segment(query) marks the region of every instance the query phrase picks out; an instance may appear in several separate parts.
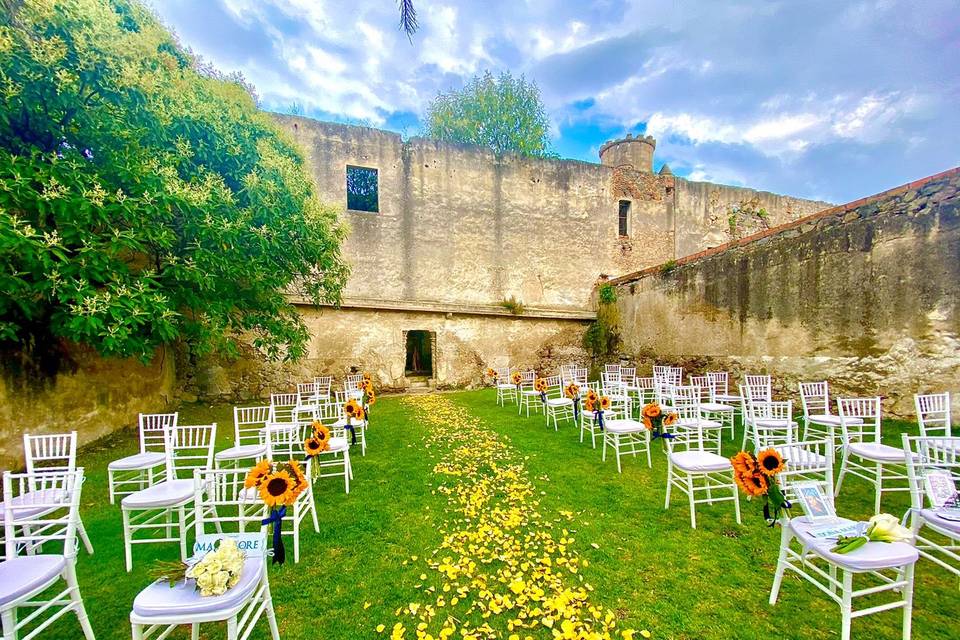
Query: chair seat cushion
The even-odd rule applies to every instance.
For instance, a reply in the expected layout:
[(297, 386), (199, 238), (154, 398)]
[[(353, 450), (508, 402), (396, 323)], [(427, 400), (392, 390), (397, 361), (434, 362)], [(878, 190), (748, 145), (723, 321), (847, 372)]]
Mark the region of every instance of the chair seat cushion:
[(730, 412), (734, 411), (734, 406), (717, 402), (705, 402), (700, 404), (701, 410), (709, 412)]
[(835, 539), (817, 538), (810, 534), (810, 529), (821, 525), (810, 523), (805, 516), (790, 520), (790, 529), (804, 546), (829, 562), (857, 573), (905, 566), (916, 562), (919, 556), (915, 548), (910, 544), (899, 542), (888, 543), (882, 542), (869, 542), (858, 549), (845, 554), (834, 553), (829, 550), (837, 543)]
[(527, 396), (531, 397), (536, 396), (540, 396), (541, 392), (531, 389), (523, 389), (521, 393), (522, 393), (523, 396)]
[(163, 580), (155, 582), (144, 589), (134, 598), (133, 611), (135, 615), (145, 617), (179, 615), (192, 615), (228, 611), (242, 605), (253, 593), (261, 581), (264, 569), (264, 563), (262, 557), (246, 558), (239, 583), (221, 595), (203, 597), (195, 587), (195, 581), (189, 580), (178, 583), (171, 588), (168, 582)]
[(934, 509), (927, 508), (920, 512), (924, 520), (931, 525), (942, 532), (955, 538), (960, 540), (960, 521), (945, 519)]
[(903, 449), (879, 443), (865, 442), (856, 442), (849, 445), (850, 453), (865, 459), (882, 462), (897, 462), (906, 463), (905, 453)]
[(629, 419), (611, 419), (605, 422), (605, 428), (609, 433), (619, 434), (638, 433), (646, 431), (646, 429), (642, 423), (638, 421)]
[(741, 402), (742, 398), (738, 395), (726, 394), (716, 394), (715, 397), (716, 400), (721, 403), (733, 403), (735, 404)]
[[(63, 503), (63, 489), (45, 489), (40, 491), (28, 492), (11, 498), (11, 506), (20, 508), (16, 510), (16, 519), (29, 519), (58, 509), (49, 505)], [(0, 501), (0, 523), (5, 521), (5, 502)]]
[(682, 418), (677, 420), (674, 424), (675, 427), (686, 428), (695, 428), (699, 425), (702, 429), (707, 429), (722, 428), (722, 423), (717, 421), (704, 419), (686, 418)]
[(562, 397), (564, 398), (548, 398), (545, 404), (556, 407), (563, 406), (573, 406), (573, 399)]
[(827, 457), (804, 447), (793, 445), (787, 445), (785, 446), (777, 446), (776, 449), (787, 462), (790, 468), (821, 468), (825, 467), (828, 461)]
[[(814, 414), (807, 416), (807, 423), (829, 426), (841, 426), (841, 419), (838, 415), (822, 414)], [(862, 425), (863, 421), (862, 418), (852, 417), (847, 417), (846, 421), (848, 425)]]
[(62, 573), (66, 565), (65, 556), (48, 554), (43, 555), (23, 556), (13, 558), (0, 562), (0, 605), (4, 605), (44, 588), (46, 584)]
[(774, 429), (779, 428), (796, 427), (797, 423), (793, 421), (788, 421), (783, 419), (757, 418), (752, 421), (757, 427)]
[(324, 453), (328, 452), (332, 453), (339, 452), (349, 449), (350, 441), (347, 437), (331, 437), (329, 440), (329, 449)]
[(256, 444), (235, 446), (216, 453), (214, 458), (219, 461), (228, 460), (238, 460), (252, 458), (258, 458), (266, 455), (267, 451), (266, 445)]
[(125, 508), (148, 508), (176, 506), (190, 501), (194, 495), (194, 485), (192, 479), (179, 479), (162, 482), (124, 497), (121, 504)]
[(110, 462), (108, 466), (108, 470), (134, 470), (147, 469), (165, 463), (165, 455), (161, 452), (142, 452)]
[(673, 465), (683, 470), (690, 472), (704, 472), (723, 471), (732, 469), (732, 465), (729, 459), (720, 455), (711, 452), (694, 450), (670, 453), (670, 458)]

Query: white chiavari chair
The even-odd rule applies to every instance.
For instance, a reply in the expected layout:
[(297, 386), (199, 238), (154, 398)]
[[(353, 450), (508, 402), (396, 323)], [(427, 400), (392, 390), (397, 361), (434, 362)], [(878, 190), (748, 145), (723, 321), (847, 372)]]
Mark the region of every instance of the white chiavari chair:
[[(7, 471), (3, 475), (3, 515), (5, 558), (0, 564), (0, 619), (2, 623), (4, 640), (28, 640), (35, 637), (64, 615), (73, 612), (77, 617), (85, 640), (95, 640), (80, 592), (75, 570), (77, 548), (76, 542), (80, 497), (84, 475), (82, 467), (71, 470), (38, 470), (32, 473), (15, 474)], [(46, 592), (62, 581), (63, 587), (54, 596)], [(19, 614), (24, 608), (32, 611), (21, 618)]]
[(132, 568), (132, 545), (175, 542), (179, 544), (181, 560), (187, 561), (187, 535), (193, 519), (192, 501), (194, 496), (193, 473), (195, 469), (207, 469), (212, 468), (217, 425), (213, 423), (208, 425), (178, 425), (168, 430), (165, 465), (166, 469), (165, 480), (124, 497), (121, 501), (125, 563), (128, 573)]
[(519, 402), (518, 415), (522, 415), (526, 411), (526, 417), (529, 417), (531, 405), (534, 409), (534, 413), (538, 411), (542, 408), (542, 404), (540, 394), (534, 387), (536, 376), (535, 370), (521, 372), (522, 379), (519, 391)]
[(300, 524), (308, 515), (312, 517), (314, 532), (320, 532), (313, 488), (313, 466), (314, 460), (306, 457), (304, 452), (305, 428), (299, 424), (272, 424), (267, 427), (268, 459), (274, 462), (298, 461), (303, 467), (304, 474), (308, 481), (308, 487), (299, 494), (293, 504), (286, 509), (291, 522), (290, 527), (283, 527), (282, 534), (292, 536), (294, 543), (294, 563), (299, 562), (300, 552)]
[[(583, 442), (585, 433), (589, 433), (591, 438), (591, 444), (592, 448), (596, 449), (596, 436), (602, 434), (598, 418), (595, 412), (585, 411), (585, 399), (590, 391), (596, 393), (598, 397), (602, 395), (602, 389), (599, 381), (593, 381), (580, 386), (580, 442)], [(604, 411), (600, 411), (604, 421), (610, 414)]]
[[(909, 514), (909, 524), (914, 535), (916, 549), (920, 555), (960, 578), (960, 497), (957, 493), (957, 488), (960, 484), (960, 437), (926, 436), (911, 436), (903, 433), (902, 440), (911, 491), (911, 508)], [(940, 487), (938, 491), (933, 492), (933, 487)]]
[(350, 481), (353, 477), (350, 455), (351, 440), (352, 434), (348, 434), (342, 405), (335, 402), (319, 404), (314, 411), (313, 416), (315, 420), (331, 429), (331, 435), (328, 449), (316, 456), (313, 460), (314, 474), (315, 478), (344, 477), (345, 493), (350, 492)]
[(269, 419), (269, 423), (284, 423), (292, 421), (292, 412), (299, 404), (299, 394), (295, 393), (281, 393), (277, 394), (271, 394), (270, 401), (271, 411)]
[(635, 457), (639, 453), (645, 453), (649, 467), (652, 467), (650, 447), (651, 439), (651, 432), (645, 428), (642, 422), (634, 418), (629, 397), (623, 404), (616, 407), (612, 406), (610, 416), (604, 419), (602, 460), (606, 461), (606, 453), (608, 445), (612, 448), (616, 458), (618, 474), (622, 472), (621, 455), (631, 455)]
[(267, 449), (263, 430), (270, 421), (272, 406), (255, 406), (253, 407), (234, 407), (234, 446), (217, 452), (214, 457), (215, 465), (228, 464), (239, 465), (240, 461), (258, 460), (264, 457)]
[[(817, 382), (800, 382), (799, 387), (802, 407), (803, 411), (804, 437), (825, 438), (835, 439), (837, 430), (840, 426), (840, 416), (832, 414), (829, 393), (829, 384), (825, 381)], [(856, 418), (848, 417), (849, 424), (856, 422)]]
[(558, 430), (558, 422), (561, 421), (565, 422), (574, 419), (574, 399), (565, 397), (563, 379), (559, 376), (551, 376), (546, 378), (547, 385), (546, 400), (544, 403), (544, 413), (547, 426), (549, 425), (552, 418), (555, 431)]
[(514, 402), (518, 402), (517, 386), (511, 382), (511, 372), (509, 367), (494, 368), (497, 375), (495, 384), (497, 393), (496, 400), (497, 404), (504, 407), (507, 401)]
[(136, 454), (112, 461), (108, 465), (108, 482), (110, 503), (115, 504), (116, 497), (127, 495), (146, 488), (163, 479), (166, 462), (166, 446), (168, 429), (177, 426), (178, 412), (168, 414), (138, 414), (140, 451)]
[(691, 385), (697, 387), (700, 391), (700, 405), (703, 416), (708, 419), (719, 422), (730, 430), (730, 439), (735, 438), (735, 406), (718, 402), (714, 385), (709, 376), (697, 376), (689, 375), (688, 380)]
[(336, 392), (335, 397), (335, 402), (340, 406), (340, 418), (330, 426), (350, 433), (349, 445), (353, 446), (359, 443), (361, 448), (361, 455), (365, 457), (366, 443), (366, 432), (368, 423), (365, 415), (363, 420), (347, 417), (344, 408), (349, 400), (356, 400), (359, 404), (359, 399), (355, 398), (348, 392)]
[(914, 396), (920, 435), (926, 437), (938, 436), (945, 439), (944, 443), (955, 446), (956, 442), (952, 440), (951, 401), (949, 392)]
[(741, 402), (741, 413), (743, 417), (743, 421), (744, 431), (742, 440), (741, 449), (745, 449), (747, 442), (755, 439), (754, 426), (752, 416), (752, 411), (753, 407), (763, 403), (768, 403), (772, 401), (772, 396), (770, 387), (761, 385), (752, 387), (748, 385), (742, 385), (739, 387)]

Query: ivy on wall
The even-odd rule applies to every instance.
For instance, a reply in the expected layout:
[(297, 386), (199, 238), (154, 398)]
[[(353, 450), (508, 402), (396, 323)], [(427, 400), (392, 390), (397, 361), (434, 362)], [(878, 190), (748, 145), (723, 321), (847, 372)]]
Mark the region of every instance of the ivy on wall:
[(616, 354), (619, 350), (621, 340), (619, 330), (619, 310), (616, 304), (617, 300), (616, 290), (612, 284), (604, 283), (598, 289), (598, 299), (597, 318), (588, 328), (584, 335), (583, 344), (594, 359), (601, 359)]

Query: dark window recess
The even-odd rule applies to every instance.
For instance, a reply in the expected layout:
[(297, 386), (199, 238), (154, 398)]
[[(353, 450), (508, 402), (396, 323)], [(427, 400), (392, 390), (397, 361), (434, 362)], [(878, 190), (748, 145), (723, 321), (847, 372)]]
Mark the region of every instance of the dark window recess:
[(406, 346), (406, 363), (405, 370), (406, 374), (421, 375), (432, 375), (433, 371), (432, 360), (432, 341), (430, 332), (421, 330), (412, 330), (407, 333)]
[(346, 169), (347, 205), (348, 210), (374, 212), (379, 212), (378, 191), (378, 169), (352, 166), (347, 165)]
[(619, 203), (618, 228), (620, 236), (629, 236), (629, 217), (631, 202), (627, 200), (620, 200)]

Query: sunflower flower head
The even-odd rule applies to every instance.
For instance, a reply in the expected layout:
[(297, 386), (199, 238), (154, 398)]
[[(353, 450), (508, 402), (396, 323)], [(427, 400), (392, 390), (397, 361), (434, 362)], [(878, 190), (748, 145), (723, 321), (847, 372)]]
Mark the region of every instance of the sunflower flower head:
[(294, 480), (290, 473), (284, 469), (271, 474), (259, 485), (259, 491), (261, 498), (266, 505), (271, 508), (292, 504), (296, 497)]
[(739, 473), (748, 474), (753, 474), (757, 472), (757, 462), (749, 452), (745, 451), (741, 451), (731, 458), (731, 462), (735, 471)]
[(649, 417), (645, 416), (642, 416), (642, 420), (644, 427), (648, 430), (652, 431), (653, 429), (653, 425), (652, 421)]
[(648, 404), (644, 406), (642, 411), (642, 415), (649, 418), (654, 419), (660, 416), (662, 411), (658, 403), (654, 402)]
[(542, 378), (537, 378), (534, 383), (534, 389), (539, 392), (543, 392), (547, 391), (548, 387), (546, 379)]
[(344, 406), (344, 412), (347, 418), (359, 418), (359, 414), (362, 412), (362, 408), (359, 403), (356, 399), (350, 399)]
[(768, 448), (758, 453), (756, 460), (758, 470), (763, 474), (769, 477), (775, 476), (783, 470), (786, 464), (779, 452), (772, 448)]
[(271, 473), (271, 462), (265, 459), (258, 462), (248, 473), (245, 479), (244, 485), (247, 489), (259, 486)]
[(678, 415), (672, 412), (665, 415), (663, 421), (663, 426), (671, 426), (676, 423), (678, 419)]
[(514, 385), (520, 385), (522, 381), (522, 374), (518, 371), (519, 372), (514, 372), (511, 376), (511, 380)]
[(567, 398), (573, 399), (579, 396), (579, 392), (580, 390), (578, 385), (574, 383), (569, 383), (565, 388), (565, 394)]
[(753, 497), (757, 497), (766, 495), (769, 488), (768, 478), (761, 474), (751, 474), (735, 472), (734, 477), (737, 484), (746, 495)]
[(611, 399), (607, 396), (601, 396), (599, 399), (599, 406), (601, 410), (608, 410), (611, 406)]
[(596, 403), (599, 399), (599, 395), (594, 389), (589, 389), (586, 395), (586, 400), (592, 403)]

